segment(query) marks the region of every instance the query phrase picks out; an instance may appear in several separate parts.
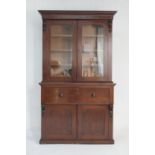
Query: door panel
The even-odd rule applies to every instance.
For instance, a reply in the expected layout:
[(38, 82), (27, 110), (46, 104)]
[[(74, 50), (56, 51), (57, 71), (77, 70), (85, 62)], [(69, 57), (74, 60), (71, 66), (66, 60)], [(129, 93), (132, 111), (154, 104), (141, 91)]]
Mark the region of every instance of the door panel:
[(78, 62), (79, 66), (78, 71), (78, 80), (83, 81), (98, 81), (107, 80), (107, 34), (107, 25), (103, 23), (105, 22), (99, 20), (93, 21), (94, 20), (91, 20), (87, 21), (79, 21), (78, 26), (78, 43), (79, 41), (78, 48)]
[(59, 20), (58, 21), (54, 20), (52, 21), (48, 21), (47, 24), (47, 34), (46, 34), (48, 37), (46, 44), (47, 44), (47, 48), (46, 52), (47, 58), (48, 63), (46, 67), (48, 75), (47, 80), (62, 81), (71, 81), (75, 79), (76, 77), (76, 72), (75, 68), (76, 64), (76, 28), (77, 26), (76, 21), (72, 20), (67, 20), (63, 21)]
[(108, 112), (108, 106), (104, 106), (88, 105), (80, 105), (78, 108), (78, 138), (81, 139), (107, 139), (108, 137), (108, 121), (109, 117)]
[(42, 128), (43, 126), (42, 135), (43, 139), (74, 139), (76, 135), (76, 113), (75, 111), (76, 109), (74, 105), (45, 105), (43, 114), (42, 115)]

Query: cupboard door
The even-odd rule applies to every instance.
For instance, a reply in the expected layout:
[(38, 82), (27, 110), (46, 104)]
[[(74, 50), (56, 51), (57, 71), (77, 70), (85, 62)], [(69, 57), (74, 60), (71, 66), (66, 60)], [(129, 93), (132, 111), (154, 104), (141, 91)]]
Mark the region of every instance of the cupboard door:
[(104, 106), (90, 105), (80, 105), (78, 108), (78, 138), (81, 139), (108, 139), (108, 126), (109, 120), (108, 122), (109, 117), (108, 112), (108, 106)]
[(76, 135), (76, 117), (76, 113), (75, 111), (76, 109), (74, 105), (45, 105), (44, 110), (44, 111), (42, 114), (42, 139), (74, 139)]
[(47, 73), (47, 77), (46, 78), (47, 80), (64, 81), (71, 81), (75, 79), (76, 77), (75, 65), (76, 65), (75, 51), (76, 49), (76, 21), (70, 20), (60, 21), (62, 20), (53, 20), (47, 22), (47, 32), (46, 34), (47, 38), (47, 42), (45, 42), (46, 47), (47, 46), (45, 54), (46, 60), (44, 61), (45, 63), (48, 62), (46, 65), (45, 69)]
[(78, 26), (78, 43), (79, 41), (78, 48), (78, 62), (79, 66), (78, 71), (78, 80), (83, 81), (104, 81), (108, 80), (108, 72), (107, 57), (108, 51), (107, 47), (108, 33), (108, 28), (106, 23), (103, 22), (105, 21), (95, 20), (87, 20), (85, 21), (79, 21)]

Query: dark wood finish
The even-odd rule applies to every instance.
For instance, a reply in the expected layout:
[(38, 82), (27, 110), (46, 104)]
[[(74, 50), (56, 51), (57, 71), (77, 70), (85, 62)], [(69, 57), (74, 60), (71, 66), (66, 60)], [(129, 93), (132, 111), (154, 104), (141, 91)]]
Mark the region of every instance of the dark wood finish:
[[(85, 144), (114, 144), (113, 135), (113, 107), (114, 103), (113, 101), (114, 87), (115, 85), (112, 81), (112, 22), (113, 16), (117, 11), (59, 11), (42, 10), (38, 12), (42, 15), (43, 23), (43, 81), (40, 83), (41, 87), (41, 114), (42, 118), (41, 133), (41, 137), (40, 144), (65, 143), (72, 143), (76, 144), (80, 143)], [(81, 75), (82, 69), (82, 59), (81, 55), (82, 49), (82, 29), (81, 29), (84, 24), (88, 24), (99, 25), (103, 26), (104, 30), (104, 76), (100, 77), (85, 77)], [(73, 25), (72, 52), (72, 72), (71, 77), (67, 76), (58, 77), (50, 76), (50, 46), (54, 47), (50, 40), (50, 32), (51, 26), (57, 24), (61, 25), (68, 24)]]
[(75, 11), (71, 10), (67, 11), (59, 10), (55, 11), (57, 10), (41, 10), (39, 11), (43, 18), (44, 19), (49, 19), (47, 20), (56, 19), (113, 19), (113, 15), (117, 12), (115, 11)]
[(76, 110), (74, 105), (45, 105), (44, 110), (42, 116), (42, 123), (43, 127), (42, 132), (42, 137), (44, 140), (51, 139), (74, 139), (76, 135), (76, 119), (75, 115), (76, 111), (74, 110)]
[(108, 133), (109, 127), (108, 129), (109, 117), (109, 113), (108, 106), (90, 105), (80, 105), (78, 109), (78, 138), (81, 139), (108, 139)]
[(76, 97), (77, 99), (76, 93), (76, 89), (71, 87), (70, 88), (62, 87), (43, 87), (42, 90), (42, 104), (71, 104), (76, 102)]
[(86, 103), (91, 104), (111, 104), (112, 102), (111, 93), (111, 89), (109, 88), (92, 88), (94, 87), (88, 88), (89, 87), (85, 88), (79, 88), (79, 93), (80, 91), (78, 101), (79, 103), (88, 104)]
[(77, 140), (79, 139), (73, 140), (75, 139), (67, 140), (62, 139), (60, 140), (56, 140), (52, 139), (48, 140), (40, 139), (40, 144), (114, 144), (114, 140), (112, 139), (97, 140), (92, 139), (91, 141), (91, 139), (87, 140)]
[(74, 104), (112, 104), (113, 102), (113, 90), (109, 87), (104, 87), (106, 88), (100, 87), (92, 87), (94, 86), (89, 87), (79, 86), (77, 87), (73, 86), (69, 87), (65, 87), (60, 85), (57, 85), (57, 87), (47, 86), (42, 87), (42, 94), (41, 92), (42, 100), (42, 104)]
[(61, 87), (65, 86), (66, 87), (79, 87), (77, 86), (84, 87), (92, 87), (96, 88), (94, 87), (109, 88), (113, 88), (116, 84), (112, 82), (99, 82), (101, 81), (95, 82), (51, 82), (43, 81), (39, 83), (42, 87), (48, 86), (51, 87), (57, 87), (57, 86)]

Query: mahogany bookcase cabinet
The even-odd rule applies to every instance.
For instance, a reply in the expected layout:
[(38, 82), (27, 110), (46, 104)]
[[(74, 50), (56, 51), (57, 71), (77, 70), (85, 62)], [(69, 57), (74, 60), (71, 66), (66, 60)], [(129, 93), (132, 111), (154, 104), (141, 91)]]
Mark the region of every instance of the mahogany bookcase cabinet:
[(43, 79), (41, 83), (41, 137), (40, 144), (55, 143), (77, 143), (112, 144), (114, 143), (113, 136), (113, 90), (115, 85), (112, 81), (112, 24), (113, 16), (117, 11), (61, 11), (39, 10), (43, 20)]

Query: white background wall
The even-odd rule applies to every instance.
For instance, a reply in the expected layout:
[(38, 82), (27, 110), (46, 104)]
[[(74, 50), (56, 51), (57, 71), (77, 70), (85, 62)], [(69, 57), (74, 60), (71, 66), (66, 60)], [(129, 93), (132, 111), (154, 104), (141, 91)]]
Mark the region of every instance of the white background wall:
[[(128, 35), (128, 0), (68, 0), (27, 0), (27, 70), (27, 134), (27, 155), (35, 155), (52, 154), (56, 155), (63, 154), (86, 154), (95, 154), (99, 155), (104, 153), (106, 155), (128, 155), (128, 106), (129, 102), (128, 93)], [(115, 87), (115, 96), (114, 125), (114, 133), (115, 145), (39, 145), (38, 142), (40, 138), (40, 87), (38, 84), (42, 79), (42, 22), (41, 17), (37, 10), (114, 10), (118, 11), (114, 18), (113, 25), (113, 81), (117, 84)]]

